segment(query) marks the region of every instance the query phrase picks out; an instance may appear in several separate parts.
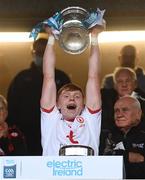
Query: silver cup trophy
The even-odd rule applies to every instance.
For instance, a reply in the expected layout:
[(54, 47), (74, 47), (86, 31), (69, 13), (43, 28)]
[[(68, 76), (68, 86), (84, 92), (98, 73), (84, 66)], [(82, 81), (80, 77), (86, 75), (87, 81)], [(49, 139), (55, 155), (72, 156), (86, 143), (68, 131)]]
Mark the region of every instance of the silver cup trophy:
[(49, 26), (52, 30), (52, 32), (57, 40), (58, 40), (60, 47), (66, 52), (72, 54), (79, 54), (86, 50), (90, 43), (90, 39), (89, 32), (90, 29), (97, 25), (103, 26), (105, 21), (103, 17), (105, 10), (101, 10), (97, 8), (95, 11), (90, 11), (90, 12), (85, 9), (80, 7), (76, 7), (72, 6), (73, 7), (68, 7), (59, 12), (56, 13), (51, 17), (38, 24), (33, 28), (31, 34), (30, 32), (30, 37), (34, 37), (34, 39), (36, 39), (38, 34), (42, 29), (43, 31), (44, 26)]
[(89, 34), (87, 29), (83, 24), (82, 22), (85, 20), (88, 14), (88, 13), (85, 9), (78, 7), (69, 7), (61, 11), (61, 17), (63, 21), (62, 28), (62, 29), (59, 36), (59, 45), (63, 48), (65, 52), (72, 54), (79, 54), (83, 52), (88, 46), (90, 42)]

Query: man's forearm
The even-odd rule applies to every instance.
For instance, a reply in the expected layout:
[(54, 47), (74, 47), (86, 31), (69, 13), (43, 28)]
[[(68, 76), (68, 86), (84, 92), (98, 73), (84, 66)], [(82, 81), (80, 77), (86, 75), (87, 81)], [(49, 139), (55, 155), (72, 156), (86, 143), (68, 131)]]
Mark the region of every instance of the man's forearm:
[(42, 91), (41, 102), (41, 107), (48, 109), (52, 108), (55, 105), (56, 101), (56, 92), (55, 75), (55, 56), (53, 40), (54, 37), (51, 35), (48, 40), (48, 42), (45, 51), (43, 59), (43, 76), (44, 74), (43, 83)]
[(54, 44), (54, 40), (55, 41), (53, 36), (51, 34), (49, 38), (48, 37), (48, 42), (46, 47), (43, 59), (43, 72), (44, 76), (48, 76), (48, 78), (52, 78), (53, 77), (54, 79), (55, 62), (56, 57), (55, 59), (54, 46), (53, 48)]
[(86, 87), (86, 105), (93, 110), (95, 110), (100, 109), (101, 105), (100, 90), (100, 75), (99, 77), (100, 71), (100, 59), (98, 43), (98, 38), (97, 40), (98, 33), (93, 33), (93, 35), (95, 39), (92, 44), (92, 41), (91, 44), (90, 55), (89, 59), (88, 63), (89, 63), (88, 75), (88, 79)]

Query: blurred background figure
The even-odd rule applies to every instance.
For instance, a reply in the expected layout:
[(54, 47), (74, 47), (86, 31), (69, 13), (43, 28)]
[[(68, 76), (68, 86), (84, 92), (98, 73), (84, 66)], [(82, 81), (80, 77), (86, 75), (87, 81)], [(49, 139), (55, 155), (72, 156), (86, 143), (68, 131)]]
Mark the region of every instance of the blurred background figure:
[[(42, 85), (43, 76), (42, 71), (42, 66), (43, 56), (47, 42), (47, 39), (40, 36), (39, 37), (35, 42), (34, 40), (34, 42), (31, 49), (32, 53), (32, 58), (33, 60), (31, 64), (30, 68), (23, 70), (16, 75), (12, 81), (8, 89), (7, 99), (8, 101), (8, 109), (9, 113), (8, 118), (8, 124), (16, 124), (24, 134), (26, 138), (28, 149), (28, 155), (41, 155), (42, 153), (41, 141), (40, 132), (40, 100)], [(56, 69), (55, 72), (55, 78), (56, 82), (57, 90), (63, 85), (71, 82), (71, 81), (68, 75), (64, 72), (60, 70)]]
[[(145, 92), (145, 76), (144, 71), (142, 67), (138, 67), (137, 65), (138, 61), (137, 52), (136, 48), (132, 45), (126, 45), (121, 49), (120, 54), (118, 58), (120, 66), (121, 67), (127, 67), (131, 68), (136, 72), (137, 78), (137, 88), (138, 88)], [(113, 78), (113, 74), (109, 74), (105, 76), (102, 82), (102, 87), (104, 88), (111, 89), (109, 88), (114, 88)]]
[(10, 127), (8, 127), (6, 120), (8, 114), (7, 107), (7, 102), (4, 96), (0, 95), (0, 156), (6, 156), (11, 155), (9, 156), (27, 155), (27, 148), (24, 136), (20, 130), (14, 125)]

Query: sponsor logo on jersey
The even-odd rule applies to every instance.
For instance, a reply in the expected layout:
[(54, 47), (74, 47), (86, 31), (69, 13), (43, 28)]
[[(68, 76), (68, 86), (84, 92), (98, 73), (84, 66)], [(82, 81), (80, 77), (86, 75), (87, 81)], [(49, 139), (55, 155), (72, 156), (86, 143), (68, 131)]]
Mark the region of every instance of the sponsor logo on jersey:
[(79, 142), (73, 138), (75, 138), (75, 137), (74, 133), (71, 129), (69, 135), (65, 136), (68, 138), (69, 138), (70, 142), (73, 144), (78, 144)]

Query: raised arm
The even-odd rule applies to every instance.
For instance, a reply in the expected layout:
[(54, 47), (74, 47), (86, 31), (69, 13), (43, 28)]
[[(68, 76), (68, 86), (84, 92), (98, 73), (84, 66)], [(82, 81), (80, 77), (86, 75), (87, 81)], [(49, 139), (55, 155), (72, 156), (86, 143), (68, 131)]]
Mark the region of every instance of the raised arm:
[(45, 51), (43, 59), (43, 79), (42, 94), (40, 104), (41, 102), (41, 107), (46, 109), (49, 110), (56, 104), (56, 92), (55, 75), (55, 59), (54, 46), (54, 42), (55, 40), (53, 35), (51, 33), (49, 36), (47, 45)]
[(98, 34), (103, 30), (99, 28), (101, 27), (95, 27), (91, 32), (91, 43), (90, 56), (88, 61), (89, 65), (88, 74), (88, 80), (86, 86), (86, 106), (92, 110), (97, 110), (101, 108), (101, 103), (100, 86), (100, 58), (98, 42)]

